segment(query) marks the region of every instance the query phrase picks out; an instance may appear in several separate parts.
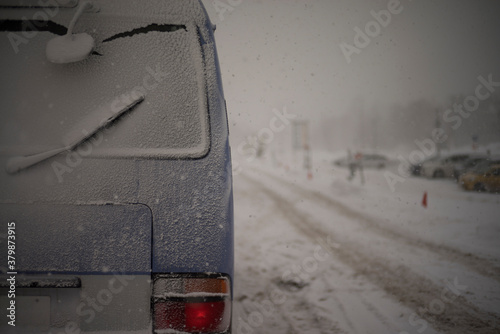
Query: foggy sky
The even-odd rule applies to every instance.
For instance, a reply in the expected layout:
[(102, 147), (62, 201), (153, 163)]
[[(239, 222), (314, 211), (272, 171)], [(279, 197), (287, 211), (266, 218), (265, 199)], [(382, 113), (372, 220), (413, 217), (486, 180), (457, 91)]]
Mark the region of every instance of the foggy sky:
[(273, 108), (289, 110), (316, 121), (328, 116), (350, 112), (361, 103), (368, 112), (383, 112), (396, 103), (405, 103), (423, 97), (444, 107), (449, 94), (473, 92), (479, 75), (491, 75), (500, 81), (500, 45), (497, 40), (500, 29), (500, 3), (495, 1), (430, 1), (402, 0), (385, 28), (380, 25), (380, 34), (370, 37), (370, 43), (351, 58), (349, 64), (340, 47), (342, 42), (355, 46), (355, 27), (365, 31), (366, 24), (375, 20), (370, 11), (388, 10), (389, 1), (311, 0), (220, 0), (228, 11), (217, 13), (213, 0), (203, 0), (211, 19), (217, 26), (216, 37), (231, 125), (242, 132), (249, 132), (265, 125)]

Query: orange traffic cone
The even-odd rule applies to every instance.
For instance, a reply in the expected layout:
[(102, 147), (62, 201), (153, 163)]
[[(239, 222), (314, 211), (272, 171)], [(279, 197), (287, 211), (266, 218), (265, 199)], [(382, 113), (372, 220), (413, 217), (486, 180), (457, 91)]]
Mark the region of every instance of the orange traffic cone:
[(425, 208), (427, 208), (427, 192), (424, 192), (424, 194), (422, 200), (422, 206)]
[(312, 180), (313, 178), (312, 170), (311, 172), (309, 169), (307, 176), (308, 180)]

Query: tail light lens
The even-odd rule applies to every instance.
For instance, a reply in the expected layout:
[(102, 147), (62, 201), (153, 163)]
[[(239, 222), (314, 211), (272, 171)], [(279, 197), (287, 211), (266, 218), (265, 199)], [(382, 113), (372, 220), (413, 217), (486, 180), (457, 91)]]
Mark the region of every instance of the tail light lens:
[(186, 333), (228, 333), (231, 323), (231, 292), (229, 278), (222, 276), (205, 276), (165, 275), (161, 274), (153, 276), (153, 312), (154, 328), (157, 333), (167, 330)]

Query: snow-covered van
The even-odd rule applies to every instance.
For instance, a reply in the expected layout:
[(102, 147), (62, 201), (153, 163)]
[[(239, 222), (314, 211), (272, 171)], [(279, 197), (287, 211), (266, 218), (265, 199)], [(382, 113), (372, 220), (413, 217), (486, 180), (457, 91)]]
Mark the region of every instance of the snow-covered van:
[(231, 167), (227, 119), (212, 25), (200, 0), (113, 1), (109, 0), (1, 0), (0, 5), (0, 201), (0, 333), (230, 333), (233, 283), (233, 213)]

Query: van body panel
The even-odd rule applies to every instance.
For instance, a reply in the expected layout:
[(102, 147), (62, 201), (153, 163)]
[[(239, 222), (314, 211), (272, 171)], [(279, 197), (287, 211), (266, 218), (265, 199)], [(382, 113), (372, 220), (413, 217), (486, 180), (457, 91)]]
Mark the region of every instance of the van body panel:
[[(151, 269), (152, 216), (148, 207), (143, 205), (74, 205), (52, 204), (0, 204), (0, 220), (15, 223), (16, 239), (16, 272), (21, 273), (77, 273), (82, 274), (116, 272), (139, 274), (148, 274)], [(3, 267), (7, 263), (7, 252), (0, 252), (0, 261)], [(7, 239), (0, 239), (0, 249), (7, 249)]]
[[(51, 333), (65, 332), (64, 326), (74, 321), (83, 332), (151, 332), (151, 277), (157, 274), (223, 275), (233, 281), (233, 216), (231, 160), (225, 104), (212, 26), (200, 1), (190, 0), (136, 1), (97, 1), (98, 11), (85, 12), (75, 26), (75, 33), (86, 32), (96, 39), (96, 49), (88, 58), (76, 64), (51, 64), (44, 57), (44, 47), (51, 38), (62, 35), (75, 12), (75, 8), (0, 8), (0, 19), (9, 30), (0, 31), (1, 74), (7, 84), (0, 95), (0, 219), (15, 222), (19, 251), (18, 272), (37, 282), (48, 282), (46, 286), (18, 287), (17, 292), (28, 303), (51, 303), (51, 317), (58, 313), (59, 320), (50, 322)], [(135, 92), (143, 93), (145, 100), (71, 151), (67, 151), (16, 173), (8, 173), (4, 168), (12, 157), (40, 153), (60, 147), (68, 131), (90, 131), (80, 125), (100, 107)], [(50, 24), (36, 26), (35, 31), (15, 31), (16, 24), (35, 24), (41, 10), (48, 15)], [(61, 277), (64, 282), (76, 280), (82, 284), (69, 287), (53, 286), (54, 277)], [(14, 33), (28, 40), (14, 48), (6, 35)], [(0, 285), (0, 295), (5, 296), (8, 288)], [(6, 253), (1, 253), (0, 261), (4, 262)], [(5, 239), (0, 238), (0, 247), (4, 247)], [(37, 333), (47, 333), (45, 329), (38, 328)]]

